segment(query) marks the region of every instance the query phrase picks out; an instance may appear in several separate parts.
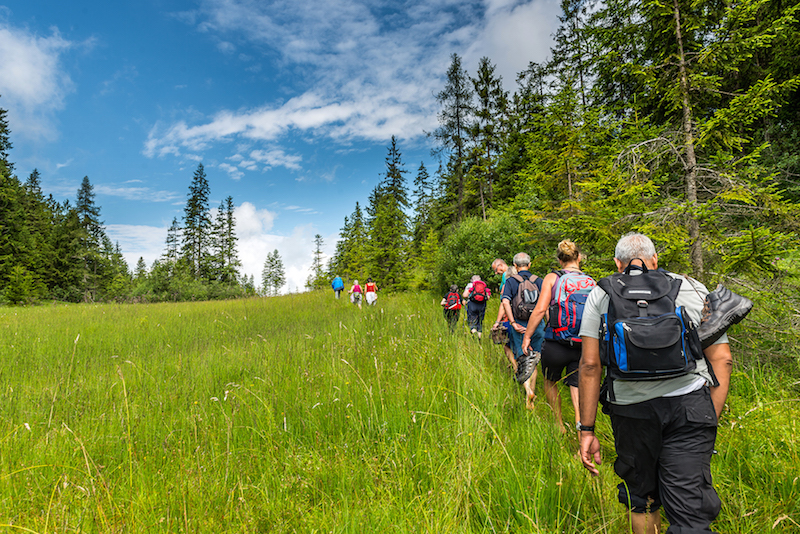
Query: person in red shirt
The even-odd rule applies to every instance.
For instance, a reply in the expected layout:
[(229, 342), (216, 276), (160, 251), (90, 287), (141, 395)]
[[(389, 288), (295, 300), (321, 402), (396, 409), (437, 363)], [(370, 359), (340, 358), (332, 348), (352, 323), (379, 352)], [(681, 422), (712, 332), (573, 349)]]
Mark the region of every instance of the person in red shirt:
[(365, 298), (368, 305), (374, 305), (377, 299), (377, 289), (376, 285), (371, 278), (368, 278), (365, 287)]

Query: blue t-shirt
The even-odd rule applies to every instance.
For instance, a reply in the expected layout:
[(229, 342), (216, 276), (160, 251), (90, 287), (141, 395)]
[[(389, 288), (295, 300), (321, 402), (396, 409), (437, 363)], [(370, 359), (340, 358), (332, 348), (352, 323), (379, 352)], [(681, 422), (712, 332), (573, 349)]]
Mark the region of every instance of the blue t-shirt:
[[(501, 299), (506, 299), (513, 300), (513, 298), (517, 293), (519, 288), (520, 282), (516, 280), (512, 275), (506, 280)], [(529, 278), (534, 275), (526, 270), (518, 271), (518, 275), (524, 280)], [(536, 276), (535, 283), (541, 293), (542, 283), (542, 279)]]

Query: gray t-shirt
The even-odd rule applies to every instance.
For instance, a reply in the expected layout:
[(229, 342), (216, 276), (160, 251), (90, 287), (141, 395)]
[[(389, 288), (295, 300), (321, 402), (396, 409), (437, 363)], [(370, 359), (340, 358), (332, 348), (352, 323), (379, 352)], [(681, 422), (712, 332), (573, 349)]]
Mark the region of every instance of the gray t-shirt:
[[(612, 384), (615, 399), (614, 404), (625, 405), (638, 403), (660, 397), (669, 397), (683, 395), (702, 388), (705, 384), (712, 385), (713, 381), (705, 359), (696, 361), (696, 369), (686, 375), (658, 380), (638, 381), (615, 379)], [(603, 289), (597, 286), (589, 293), (581, 323), (580, 336), (600, 339), (601, 315), (607, 312), (610, 299)], [(671, 277), (683, 280), (676, 301), (676, 306), (683, 306), (696, 325), (700, 324), (705, 297), (709, 292), (704, 285), (694, 279), (690, 280), (683, 276), (668, 272)], [(729, 343), (725, 333), (715, 344)], [(632, 274), (642, 272), (633, 270)]]

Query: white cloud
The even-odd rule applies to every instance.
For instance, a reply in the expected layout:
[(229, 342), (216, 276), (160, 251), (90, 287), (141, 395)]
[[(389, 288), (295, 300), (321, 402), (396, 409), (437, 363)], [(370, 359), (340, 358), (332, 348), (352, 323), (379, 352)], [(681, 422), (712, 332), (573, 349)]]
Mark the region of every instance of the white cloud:
[(279, 67), (304, 82), (287, 101), (266, 103), (250, 109), (226, 110), (193, 125), (183, 121), (152, 128), (143, 152), (150, 157), (178, 153), (186, 150), (201, 151), (224, 141), (245, 139), (258, 143), (276, 143), (293, 130), (342, 142), (354, 140), (384, 141), (395, 135), (402, 139), (416, 138), (437, 127), (435, 94), (440, 90), (453, 51), (463, 56), (466, 69), (475, 70), (479, 58), (488, 55), (504, 78), (506, 89), (514, 89), (515, 75), (533, 61), (543, 61), (549, 52), (550, 35), (557, 22), (558, 4), (557, 0), (486, 0), (482, 1), (424, 0), (405, 2), (398, 7), (366, 0), (322, 0), (258, 2), (251, 0), (204, 0), (197, 11), (181, 14), (181, 19), (223, 42), (250, 43), (269, 51), (264, 58), (278, 56)]
[[(242, 263), (242, 273), (254, 276), (257, 286), (262, 284), (261, 273), (267, 254), (277, 249), (283, 261), (286, 273), (287, 283), (281, 292), (302, 291), (309, 274), (314, 247), (314, 235), (319, 232), (311, 224), (296, 226), (290, 235), (278, 235), (270, 232), (276, 215), (268, 210), (256, 208), (253, 204), (246, 202), (236, 208), (235, 212), (239, 257)], [(333, 253), (338, 233), (328, 236), (323, 236), (325, 260)]]
[(481, 30), (478, 37), (464, 53), (464, 60), (467, 65), (476, 65), (481, 57), (489, 57), (497, 66), (497, 73), (502, 75), (506, 90), (516, 89), (515, 80), (517, 74), (526, 69), (531, 61), (542, 62), (549, 58), (552, 41), (552, 34), (555, 30), (560, 9), (559, 2), (555, 0), (539, 0), (531, 2), (516, 2), (512, 0), (488, 0), (489, 7), (484, 25)]
[(149, 269), (153, 262), (163, 254), (168, 228), (139, 225), (116, 225), (112, 224), (105, 227), (107, 235), (112, 242), (119, 244), (129, 268), (133, 271), (140, 256), (144, 259)]
[(222, 163), (218, 165), (220, 169), (228, 173), (231, 178), (238, 181), (243, 177), (244, 173), (236, 166), (231, 165), (226, 163)]
[(42, 37), (34, 34), (25, 29), (13, 27), (0, 19), (0, 95), (2, 95), (2, 107), (8, 110), (8, 119), (15, 133), (30, 138), (52, 139), (56, 137), (56, 132), (53, 122), (53, 113), (63, 108), (65, 96), (73, 90), (73, 84), (68, 74), (64, 71), (60, 61), (61, 55), (75, 44), (61, 37), (57, 29), (53, 28), (49, 37)]
[[(266, 209), (258, 209), (252, 203), (246, 202), (235, 208), (236, 232), (238, 240), (238, 255), (242, 264), (241, 273), (253, 277), (258, 287), (262, 284), (261, 273), (267, 254), (277, 249), (283, 261), (286, 273), (287, 283), (282, 290), (283, 293), (290, 292), (303, 291), (310, 272), (314, 247), (314, 237), (318, 232), (312, 224), (296, 226), (288, 236), (271, 233), (276, 214)], [(130, 269), (134, 268), (140, 256), (144, 259), (148, 267), (163, 254), (168, 227), (162, 227), (127, 225), (106, 225), (106, 231), (112, 242), (119, 243)], [(338, 234), (323, 235), (325, 263), (333, 253)]]
[[(281, 166), (291, 170), (301, 170), (300, 163), (303, 158), (299, 155), (294, 155), (286, 154), (281, 148), (273, 148), (266, 150), (252, 150), (249, 155), (252, 160), (266, 164), (267, 168)], [(241, 164), (244, 167), (249, 163), (243, 160)], [(255, 165), (250, 163), (251, 167)]]

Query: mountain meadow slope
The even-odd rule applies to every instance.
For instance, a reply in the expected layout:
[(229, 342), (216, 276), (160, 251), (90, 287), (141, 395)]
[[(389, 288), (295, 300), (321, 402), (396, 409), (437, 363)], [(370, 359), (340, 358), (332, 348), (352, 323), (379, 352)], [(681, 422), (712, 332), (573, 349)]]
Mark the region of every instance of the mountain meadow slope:
[[(498, 345), (472, 340), (462, 328), (450, 336), (435, 295), (416, 293), (382, 296), (377, 306), (360, 310), (326, 290), (278, 297), (208, 302), (129, 305), (62, 305), (0, 309), (0, 527), (6, 532), (566, 532), (609, 533), (628, 532), (622, 507), (616, 500), (613, 440), (607, 416), (597, 420), (604, 458), (600, 478), (591, 478), (576, 459), (577, 441), (573, 430), (562, 437), (540, 390), (535, 411), (528, 411)], [(753, 358), (747, 321), (732, 330), (735, 367), (730, 397), (722, 418), (712, 472), (724, 506), (714, 528), (723, 533), (797, 532), (800, 528), (798, 379), (791, 367)], [(572, 420), (572, 407), (563, 393), (565, 424)], [(497, 311), (493, 301), (486, 318)]]

